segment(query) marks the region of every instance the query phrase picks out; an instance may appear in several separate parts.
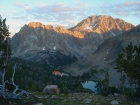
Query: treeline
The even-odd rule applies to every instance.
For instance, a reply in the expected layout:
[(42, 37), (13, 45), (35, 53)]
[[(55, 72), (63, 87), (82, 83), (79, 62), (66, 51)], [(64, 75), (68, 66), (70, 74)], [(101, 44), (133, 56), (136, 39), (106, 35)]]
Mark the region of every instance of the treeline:
[[(50, 67), (46, 64), (44, 64), (37, 62), (34, 61), (34, 62), (26, 60), (25, 60), (18, 58), (11, 58), (10, 62), (11, 66), (5, 76), (6, 78), (4, 79), (9, 80), (10, 80), (10, 76), (11, 77), (13, 73), (13, 69), (12, 68), (16, 63), (17, 67), (16, 65), (15, 79), (14, 77), (15, 81), (15, 82), (20, 88), (28, 91), (33, 92), (37, 91), (42, 92), (46, 85), (58, 85), (59, 88), (61, 93), (81, 92), (86, 92), (86, 91), (82, 86), (81, 81), (86, 80), (83, 77), (86, 77), (87, 80), (87, 77), (83, 75), (81, 79), (81, 76), (61, 76), (53, 75), (52, 73), (54, 69)], [(13, 87), (9, 86), (9, 91), (11, 87), (11, 91)]]

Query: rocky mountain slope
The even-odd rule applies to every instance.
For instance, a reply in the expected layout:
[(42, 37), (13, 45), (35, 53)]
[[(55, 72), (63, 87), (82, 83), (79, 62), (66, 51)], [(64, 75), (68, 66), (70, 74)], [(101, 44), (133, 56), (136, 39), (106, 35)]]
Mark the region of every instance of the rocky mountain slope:
[(130, 30), (133, 26), (133, 25), (124, 21), (120, 19), (115, 19), (110, 16), (100, 15), (98, 16), (92, 16), (85, 19), (80, 22), (75, 26), (71, 28), (70, 29), (70, 30), (75, 31), (79, 31), (84, 33), (84, 32), (88, 33), (86, 32), (94, 32), (100, 34), (101, 37), (105, 39), (112, 36), (116, 36), (126, 31)]
[[(109, 72), (110, 78), (111, 79), (110, 83), (113, 85), (117, 84), (120, 81), (117, 79), (119, 75), (113, 68), (115, 65), (115, 60), (118, 55), (122, 50), (122, 48), (124, 48), (131, 42), (135, 45), (140, 45), (140, 24), (132, 29), (118, 36), (109, 38), (103, 42), (93, 54), (85, 58), (84, 58), (73, 64), (64, 68), (64, 70), (74, 75), (79, 75), (83, 74), (83, 73), (94, 69), (98, 70), (103, 69)], [(99, 78), (103, 78), (103, 75), (100, 75)]]
[(131, 29), (133, 26), (132, 24), (125, 22), (124, 21), (119, 19), (115, 19), (109, 16), (104, 16), (100, 15), (102, 16), (95, 16), (89, 17), (79, 23), (74, 27), (70, 29), (66, 29), (62, 26), (54, 27), (50, 25), (43, 25), (42, 23), (38, 22), (32, 22), (27, 25), (24, 25), (18, 33), (17, 33), (12, 37), (11, 46), (13, 50), (12, 51), (13, 56), (22, 58), (34, 61), (39, 61), (39, 62), (43, 61), (53, 67), (57, 67), (63, 65), (67, 65), (76, 61), (80, 59), (88, 56), (94, 52), (98, 47), (106, 38), (113, 37), (119, 35), (119, 34)]

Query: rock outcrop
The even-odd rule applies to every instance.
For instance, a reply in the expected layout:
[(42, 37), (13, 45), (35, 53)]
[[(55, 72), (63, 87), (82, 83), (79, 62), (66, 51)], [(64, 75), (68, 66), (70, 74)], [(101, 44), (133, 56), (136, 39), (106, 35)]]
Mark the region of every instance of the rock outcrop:
[(43, 92), (49, 94), (59, 94), (58, 86), (56, 85), (48, 85), (44, 88)]

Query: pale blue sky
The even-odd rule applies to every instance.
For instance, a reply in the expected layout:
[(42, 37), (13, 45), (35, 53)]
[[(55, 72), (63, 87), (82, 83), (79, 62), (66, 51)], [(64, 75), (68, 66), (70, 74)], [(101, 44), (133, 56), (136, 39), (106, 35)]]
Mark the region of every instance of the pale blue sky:
[(82, 20), (88, 17), (88, 16), (99, 15), (109, 15), (113, 17), (114, 18), (118, 18), (122, 19), (127, 22), (131, 23), (136, 26), (136, 25), (140, 24), (140, 0), (0, 0), (0, 14), (2, 17), (7, 19), (7, 25), (9, 25), (9, 30), (11, 33), (11, 35), (19, 31), (22, 26), (26, 24), (29, 24), (29, 22), (40, 22), (44, 24), (51, 24), (54, 26), (60, 25), (65, 27), (67, 28), (71, 27), (75, 25)]

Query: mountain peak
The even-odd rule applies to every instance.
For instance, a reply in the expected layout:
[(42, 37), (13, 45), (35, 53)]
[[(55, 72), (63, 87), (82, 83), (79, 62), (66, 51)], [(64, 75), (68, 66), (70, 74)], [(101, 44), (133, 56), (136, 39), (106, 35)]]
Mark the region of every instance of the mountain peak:
[(28, 25), (28, 26), (36, 28), (39, 27), (49, 29), (53, 29), (53, 26), (51, 25), (45, 25), (40, 22), (30, 22)]
[(120, 31), (120, 33), (117, 34), (121, 34), (121, 30), (122, 31), (126, 31), (132, 29), (134, 26), (133, 25), (122, 20), (117, 18), (114, 18), (110, 16), (103, 15), (99, 15), (97, 16), (90, 16), (87, 18), (78, 23), (76, 26), (71, 28), (72, 31), (79, 31), (84, 32), (82, 31), (87, 32), (95, 32), (99, 34), (104, 34), (110, 31), (113, 36), (115, 36), (115, 34), (113, 34), (117, 31)]
[(31, 22), (27, 25), (29, 26), (34, 27), (41, 27), (43, 24), (40, 22)]
[(63, 27), (65, 26), (59, 26), (55, 27), (55, 30), (59, 31), (63, 31), (67, 30)]

